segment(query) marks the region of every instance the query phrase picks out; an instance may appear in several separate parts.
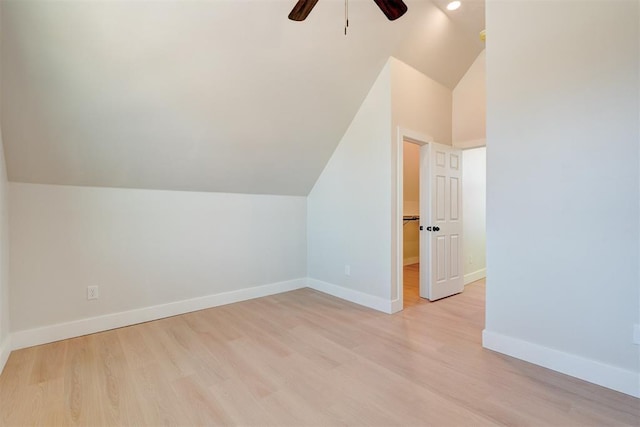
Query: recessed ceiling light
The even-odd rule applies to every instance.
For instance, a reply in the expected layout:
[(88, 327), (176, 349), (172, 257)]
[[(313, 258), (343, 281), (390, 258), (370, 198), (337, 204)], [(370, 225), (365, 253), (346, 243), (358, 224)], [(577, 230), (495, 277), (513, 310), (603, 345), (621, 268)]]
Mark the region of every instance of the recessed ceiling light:
[(461, 5), (461, 2), (457, 0), (449, 3), (448, 2), (447, 9), (451, 11), (457, 10)]

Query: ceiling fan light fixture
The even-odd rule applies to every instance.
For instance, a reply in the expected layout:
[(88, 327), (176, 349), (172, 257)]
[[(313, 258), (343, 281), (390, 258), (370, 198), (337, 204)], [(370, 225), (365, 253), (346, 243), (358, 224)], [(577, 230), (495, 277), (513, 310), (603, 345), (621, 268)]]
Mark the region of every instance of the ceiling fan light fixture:
[[(373, 0), (389, 20), (392, 21), (398, 19), (406, 13), (408, 9), (403, 0)], [(304, 21), (319, 0), (298, 0), (296, 4), (288, 16), (290, 20), (297, 21)], [(345, 12), (348, 12), (348, 6), (346, 0), (345, 1)]]
[(456, 1), (452, 1), (446, 6), (447, 10), (452, 11), (457, 10), (461, 5), (461, 1), (455, 0)]

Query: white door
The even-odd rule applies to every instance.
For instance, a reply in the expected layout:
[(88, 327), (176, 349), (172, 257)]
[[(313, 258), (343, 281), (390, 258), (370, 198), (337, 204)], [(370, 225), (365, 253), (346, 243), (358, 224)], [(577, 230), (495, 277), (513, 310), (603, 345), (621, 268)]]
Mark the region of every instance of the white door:
[(421, 269), (420, 274), (420, 296), (433, 301), (462, 292), (464, 288), (463, 274), (462, 233), (462, 188), (461, 184), (462, 162), (461, 150), (435, 143), (430, 143), (421, 148), (420, 155), (421, 159), (420, 176), (421, 189), (420, 198), (421, 227), (420, 236)]

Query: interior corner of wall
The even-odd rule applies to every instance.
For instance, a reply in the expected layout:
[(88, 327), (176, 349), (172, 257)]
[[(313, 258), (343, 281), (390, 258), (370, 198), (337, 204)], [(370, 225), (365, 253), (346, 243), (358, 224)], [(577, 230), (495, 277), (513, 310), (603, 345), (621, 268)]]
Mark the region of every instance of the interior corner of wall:
[(453, 147), (463, 149), (468, 149), (486, 147), (486, 138), (479, 138), (477, 139), (461, 141), (454, 141), (452, 145)]
[(9, 334), (5, 337), (0, 338), (0, 373), (1, 375), (11, 352), (12, 347), (11, 340), (11, 335)]

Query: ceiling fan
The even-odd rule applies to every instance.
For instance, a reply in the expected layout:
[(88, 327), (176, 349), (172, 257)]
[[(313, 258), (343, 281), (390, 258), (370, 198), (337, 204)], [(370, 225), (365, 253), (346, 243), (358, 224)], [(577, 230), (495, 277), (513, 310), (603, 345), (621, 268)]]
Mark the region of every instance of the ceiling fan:
[[(374, 1), (382, 11), (388, 19), (392, 21), (397, 19), (403, 15), (407, 10), (406, 4), (401, 0), (374, 0)], [(299, 21), (305, 20), (316, 4), (319, 0), (298, 0), (298, 1), (288, 16), (290, 20)]]

